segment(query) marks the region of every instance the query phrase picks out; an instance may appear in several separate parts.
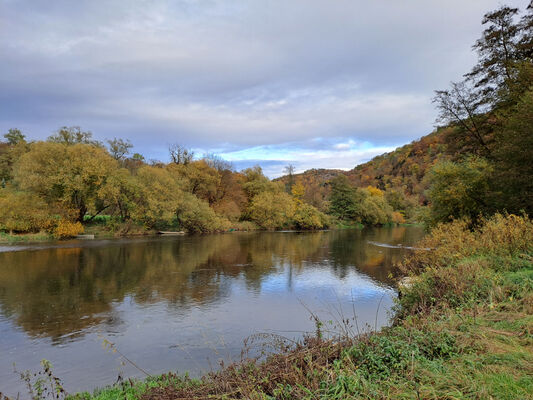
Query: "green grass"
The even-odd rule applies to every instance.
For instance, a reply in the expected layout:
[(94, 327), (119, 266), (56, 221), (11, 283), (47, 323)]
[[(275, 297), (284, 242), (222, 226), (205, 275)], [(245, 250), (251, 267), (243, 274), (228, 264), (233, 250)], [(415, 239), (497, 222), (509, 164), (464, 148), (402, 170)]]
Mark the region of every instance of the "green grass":
[(162, 387), (171, 387), (194, 386), (199, 384), (199, 381), (188, 378), (188, 376), (179, 376), (175, 374), (169, 373), (148, 378), (144, 380), (137, 380), (129, 379), (115, 385), (95, 390), (93, 393), (85, 392), (67, 396), (68, 400), (110, 400), (125, 399), (130, 400), (137, 399), (151, 389)]
[(15, 234), (11, 234), (4, 232), (0, 232), (0, 243), (19, 243), (24, 242), (47, 241), (54, 240), (53, 235), (46, 233), (41, 232), (39, 233)]

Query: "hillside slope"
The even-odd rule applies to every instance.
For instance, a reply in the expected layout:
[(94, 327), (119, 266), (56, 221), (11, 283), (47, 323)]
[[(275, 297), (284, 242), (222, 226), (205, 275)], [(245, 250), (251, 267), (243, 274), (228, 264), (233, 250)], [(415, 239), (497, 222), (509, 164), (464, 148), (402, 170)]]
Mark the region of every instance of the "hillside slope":
[[(424, 180), (426, 173), (435, 162), (443, 158), (447, 158), (445, 138), (451, 128), (444, 128), (436, 131), (415, 141), (398, 148), (391, 152), (380, 155), (365, 163), (359, 165), (348, 171), (332, 169), (312, 169), (293, 176), (293, 181), (301, 183), (305, 189), (304, 199), (309, 203), (323, 210), (327, 205), (327, 199), (330, 191), (328, 182), (337, 175), (342, 174), (346, 175), (353, 184), (358, 187), (373, 186), (391, 193), (395, 192), (412, 201), (423, 205), (427, 201), (424, 193), (427, 188), (427, 184)], [(287, 184), (291, 181), (287, 175), (277, 179)]]

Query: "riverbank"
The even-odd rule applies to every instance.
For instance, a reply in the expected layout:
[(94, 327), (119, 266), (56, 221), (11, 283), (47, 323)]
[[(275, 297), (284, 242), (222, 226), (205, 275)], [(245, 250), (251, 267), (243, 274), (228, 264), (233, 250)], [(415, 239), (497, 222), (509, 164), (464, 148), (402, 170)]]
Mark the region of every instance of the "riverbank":
[[(436, 250), (416, 252), (400, 266), (402, 274), (411, 276), (410, 286), (403, 288), (393, 325), (375, 334), (357, 335), (359, 328), (353, 318), (348, 318), (338, 326), (338, 336), (332, 341), (321, 336), (329, 326), (317, 321), (317, 333), (297, 345), (279, 349), (265, 361), (250, 360), (230, 366), (197, 380), (171, 374), (151, 377), (144, 381), (125, 381), (113, 387), (98, 390), (92, 394), (80, 393), (69, 397), (80, 399), (112, 399), (123, 397), (130, 399), (220, 398), (341, 399), (383, 398), (388, 399), (406, 398), (531, 399), (533, 388), (533, 226), (529, 218), (497, 215), (472, 232), (461, 222), (440, 226), (417, 246)], [(263, 338), (272, 344), (284, 344), (273, 336)]]
[[(130, 224), (126, 223), (116, 224), (109, 223), (105, 221), (84, 225), (83, 235), (94, 235), (94, 239), (99, 239), (122, 238), (144, 236), (154, 236), (158, 234), (159, 230), (148, 229), (140, 225)], [(43, 231), (35, 233), (14, 233), (0, 232), (0, 245), (5, 244), (9, 244), (39, 242), (47, 242), (65, 239), (71, 239), (73, 237), (59, 238), (48, 232)], [(252, 222), (248, 221), (234, 223), (229, 230), (211, 233), (237, 232), (270, 231), (261, 228)], [(348, 223), (340, 221), (324, 230), (361, 229), (366, 227), (359, 223)], [(391, 223), (383, 226), (387, 227), (400, 226), (423, 226), (423, 223), (409, 223), (395, 224)], [(190, 234), (190, 232), (184, 232)]]

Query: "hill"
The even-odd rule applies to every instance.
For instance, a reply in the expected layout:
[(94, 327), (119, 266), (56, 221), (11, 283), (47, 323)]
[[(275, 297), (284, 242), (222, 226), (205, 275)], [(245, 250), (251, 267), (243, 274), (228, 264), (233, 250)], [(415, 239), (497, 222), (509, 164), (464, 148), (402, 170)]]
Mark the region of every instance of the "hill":
[(396, 197), (396, 202), (402, 199), (417, 204), (426, 204), (425, 190), (427, 189), (427, 184), (424, 179), (427, 171), (439, 160), (450, 157), (447, 153), (446, 137), (451, 128), (444, 128), (433, 132), (417, 140), (398, 148), (394, 151), (377, 156), (365, 163), (355, 166), (352, 170), (346, 171), (335, 169), (313, 169), (291, 176), (286, 175), (277, 179), (288, 185), (292, 182), (299, 182), (304, 186), (305, 190), (304, 200), (323, 211), (327, 208), (327, 200), (330, 190), (329, 181), (340, 174), (345, 174), (353, 185), (364, 188), (371, 186), (376, 187), (387, 192), (389, 197)]

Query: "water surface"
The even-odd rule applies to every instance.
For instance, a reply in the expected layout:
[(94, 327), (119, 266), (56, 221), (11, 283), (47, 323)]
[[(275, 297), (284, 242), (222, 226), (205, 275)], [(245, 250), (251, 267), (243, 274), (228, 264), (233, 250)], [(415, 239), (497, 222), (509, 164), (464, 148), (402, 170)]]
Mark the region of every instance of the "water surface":
[(396, 294), (390, 278), (391, 266), (410, 250), (375, 245), (413, 245), (424, 233), (416, 226), (361, 230), (326, 231), (301, 233), (290, 232), (233, 233), (215, 235), (61, 242), (35, 245), (0, 246), (0, 392), (25, 397), (24, 385), (13, 371), (13, 362), (18, 370), (37, 370), (41, 359), (49, 359), (68, 391), (90, 390), (116, 381), (118, 375), (142, 377), (141, 373), (103, 345), (106, 340), (113, 342), (121, 352), (152, 374), (173, 370), (197, 375), (217, 368), (221, 359), (226, 362), (239, 359), (244, 339), (254, 333), (271, 332), (295, 339), (315, 328), (307, 309), (329, 322), (356, 313), (359, 327), (378, 328), (388, 322), (388, 312)]

